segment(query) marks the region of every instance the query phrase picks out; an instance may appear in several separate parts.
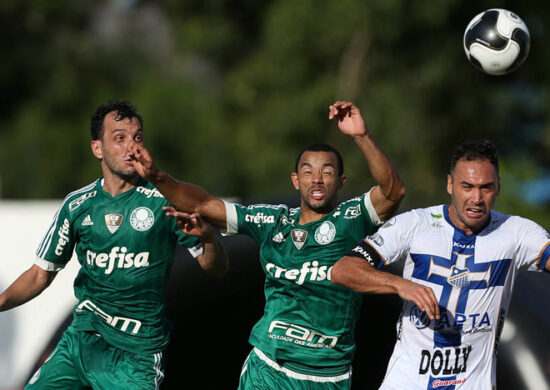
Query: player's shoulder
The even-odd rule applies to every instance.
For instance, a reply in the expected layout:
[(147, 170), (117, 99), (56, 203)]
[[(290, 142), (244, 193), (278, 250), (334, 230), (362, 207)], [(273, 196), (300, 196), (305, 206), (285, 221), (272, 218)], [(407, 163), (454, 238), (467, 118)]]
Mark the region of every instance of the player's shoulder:
[(98, 188), (100, 187), (98, 183), (100, 179), (97, 179), (91, 183), (76, 190), (68, 194), (64, 199), (62, 204), (61, 209), (65, 209), (72, 212), (83, 206), (85, 204), (91, 199), (97, 196), (98, 192)]
[(425, 225), (429, 225), (440, 224), (440, 222), (444, 220), (444, 205), (437, 205), (424, 208), (416, 208), (400, 214), (393, 218), (398, 218), (409, 223), (413, 222), (417, 224)]
[(135, 186), (135, 194), (138, 196), (142, 196), (149, 199), (159, 199), (164, 201), (165, 199), (158, 189), (154, 187), (154, 185), (148, 181), (144, 179), (140, 179), (139, 183)]
[(281, 218), (287, 218), (290, 213), (288, 206), (283, 204), (267, 204), (261, 203), (245, 205), (238, 203), (229, 203), (234, 205), (236, 211), (240, 215), (244, 222), (255, 223), (253, 224), (266, 223), (273, 224)]
[(499, 212), (495, 210), (491, 210), (491, 219), (489, 225), (486, 229), (490, 232), (498, 230), (507, 230), (513, 232), (519, 232), (533, 230), (543, 229), (539, 224), (527, 218), (516, 215), (510, 215)]
[(290, 209), (287, 205), (283, 204), (271, 204), (261, 203), (257, 203), (255, 204), (243, 205), (239, 204), (240, 207), (245, 209), (249, 211), (266, 211), (272, 213), (288, 213)]

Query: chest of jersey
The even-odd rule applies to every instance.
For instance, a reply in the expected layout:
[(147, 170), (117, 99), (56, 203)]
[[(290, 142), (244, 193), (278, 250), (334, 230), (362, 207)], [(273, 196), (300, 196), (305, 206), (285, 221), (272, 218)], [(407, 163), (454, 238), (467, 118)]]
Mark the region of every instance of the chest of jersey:
[(119, 198), (109, 198), (102, 194), (95, 199), (91, 199), (82, 205), (72, 226), (75, 230), (76, 250), (79, 260), (89, 273), (96, 277), (107, 278), (115, 276), (120, 279), (135, 283), (144, 271), (160, 266), (164, 268), (171, 264), (176, 239), (175, 238), (173, 221), (165, 216), (162, 208), (165, 204), (164, 199), (139, 193), (140, 186), (132, 195)]

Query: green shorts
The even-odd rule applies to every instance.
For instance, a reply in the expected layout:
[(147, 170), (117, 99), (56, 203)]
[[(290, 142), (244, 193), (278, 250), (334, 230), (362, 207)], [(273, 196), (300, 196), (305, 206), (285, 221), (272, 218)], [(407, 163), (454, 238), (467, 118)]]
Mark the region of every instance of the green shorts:
[(351, 367), (347, 366), (316, 368), (290, 363), (281, 365), (271, 359), (258, 349), (254, 348), (243, 365), (238, 390), (270, 390), (274, 389), (283, 390), (349, 390), (351, 386)]
[(80, 389), (87, 388), (111, 390), (116, 389), (133, 390), (158, 389), (164, 376), (164, 360), (162, 352), (151, 354), (137, 354), (122, 350), (107, 344), (100, 335), (89, 332), (78, 331), (71, 326), (64, 333), (61, 339), (46, 361), (37, 371), (25, 387), (26, 390), (51, 389)]

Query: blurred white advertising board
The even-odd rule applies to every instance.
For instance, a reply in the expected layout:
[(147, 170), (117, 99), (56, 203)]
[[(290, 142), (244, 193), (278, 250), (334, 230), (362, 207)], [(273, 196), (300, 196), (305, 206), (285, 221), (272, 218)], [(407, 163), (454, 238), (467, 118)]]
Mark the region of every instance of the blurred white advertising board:
[[(73, 281), (80, 267), (74, 255), (66, 268), (59, 273), (54, 281), (41, 295), (21, 306), (5, 312), (0, 312), (0, 390), (22, 388), (39, 356), (63, 320), (67, 317), (76, 301), (72, 287)], [(52, 221), (54, 216), (62, 201), (0, 201), (0, 291), (4, 291), (10, 284), (34, 263), (36, 249)]]

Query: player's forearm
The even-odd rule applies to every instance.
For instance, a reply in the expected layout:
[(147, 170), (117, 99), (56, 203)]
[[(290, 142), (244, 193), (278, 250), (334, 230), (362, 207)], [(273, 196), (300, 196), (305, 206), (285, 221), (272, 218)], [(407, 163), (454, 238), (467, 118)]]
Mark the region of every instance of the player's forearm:
[(213, 240), (203, 241), (203, 245), (204, 251), (199, 261), (201, 268), (208, 273), (219, 278), (225, 276), (228, 270), (229, 266), (226, 250), (218, 239), (214, 238)]
[(21, 305), (29, 301), (38, 295), (48, 287), (54, 278), (56, 273), (41, 270), (38, 266), (34, 265), (30, 269), (26, 271), (0, 295), (0, 311), (5, 311)]
[(365, 260), (357, 257), (345, 256), (334, 265), (331, 271), (331, 281), (336, 284), (344, 286), (361, 293), (374, 293), (381, 294), (398, 293), (400, 283), (403, 279), (391, 274), (377, 270), (373, 267)]
[(364, 135), (353, 136), (354, 140), (362, 152), (366, 160), (372, 176), (379, 186), (382, 193), (386, 199), (399, 203), (405, 194), (405, 187), (397, 172), (389, 159), (378, 146), (369, 132)]
[(156, 174), (148, 178), (159, 191), (163, 194), (165, 198), (179, 210), (188, 213), (200, 212), (200, 206), (208, 200), (210, 196), (205, 190), (193, 184), (179, 181), (175, 179), (166, 172), (159, 170)]

